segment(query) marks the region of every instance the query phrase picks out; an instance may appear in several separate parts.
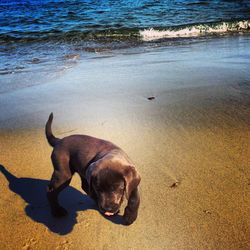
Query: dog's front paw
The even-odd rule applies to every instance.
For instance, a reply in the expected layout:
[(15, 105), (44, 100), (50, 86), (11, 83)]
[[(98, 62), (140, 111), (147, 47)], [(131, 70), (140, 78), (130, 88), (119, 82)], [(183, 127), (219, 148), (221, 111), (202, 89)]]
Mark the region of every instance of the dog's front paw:
[(126, 225), (130, 225), (136, 220), (137, 216), (124, 216), (124, 224)]
[(133, 212), (126, 208), (125, 211), (123, 218), (124, 218), (124, 223), (125, 225), (129, 225), (131, 224), (136, 220), (137, 216), (137, 211), (133, 211)]
[(67, 210), (60, 206), (58, 207), (57, 208), (52, 210), (52, 213), (54, 217), (63, 217), (67, 215), (68, 214)]

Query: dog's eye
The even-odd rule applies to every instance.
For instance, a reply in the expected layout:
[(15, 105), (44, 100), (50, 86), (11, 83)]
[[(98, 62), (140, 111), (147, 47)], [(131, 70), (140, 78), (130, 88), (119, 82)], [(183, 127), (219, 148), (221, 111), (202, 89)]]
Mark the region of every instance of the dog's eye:
[(113, 190), (122, 191), (124, 188), (122, 186), (118, 186), (114, 188), (113, 189)]

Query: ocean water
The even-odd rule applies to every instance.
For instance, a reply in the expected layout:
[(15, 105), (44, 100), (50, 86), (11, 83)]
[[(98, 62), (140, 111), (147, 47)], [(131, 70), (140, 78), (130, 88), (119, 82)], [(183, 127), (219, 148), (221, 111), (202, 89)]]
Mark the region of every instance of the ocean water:
[[(18, 86), (33, 84), (32, 79), (43, 79), (52, 78), (72, 67), (81, 60), (113, 56), (117, 53), (136, 53), (146, 51), (153, 48), (163, 46), (175, 46), (227, 36), (248, 36), (250, 32), (250, 1), (214, 0), (207, 1), (197, 0), (176, 1), (168, 0), (137, 0), (117, 1), (113, 0), (101, 1), (77, 0), (21, 0), (17, 1), (9, 0), (1, 0), (0, 5), (0, 93), (14, 89)], [(16, 79), (20, 79), (20, 73), (23, 77), (23, 83), (17, 83)]]

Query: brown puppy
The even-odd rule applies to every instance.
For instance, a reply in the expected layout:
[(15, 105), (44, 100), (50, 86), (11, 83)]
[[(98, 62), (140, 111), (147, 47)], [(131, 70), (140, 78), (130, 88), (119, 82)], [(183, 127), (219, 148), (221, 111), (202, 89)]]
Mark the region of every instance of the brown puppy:
[(51, 157), (54, 168), (54, 171), (48, 188), (47, 195), (53, 216), (64, 216), (68, 212), (58, 204), (58, 195), (64, 188), (68, 186), (75, 171), (80, 175), (82, 183), (82, 187), (85, 192), (97, 202), (100, 212), (108, 216), (118, 213), (125, 194), (128, 201), (124, 214), (125, 224), (131, 224), (136, 220), (140, 201), (138, 190), (138, 186), (140, 182), (140, 177), (132, 163), (126, 154), (117, 146), (110, 142), (85, 135), (72, 135), (61, 139), (57, 138), (52, 134), (51, 125), (53, 118), (53, 113), (51, 113), (47, 122), (45, 130), (47, 139), (50, 145), (54, 148)]

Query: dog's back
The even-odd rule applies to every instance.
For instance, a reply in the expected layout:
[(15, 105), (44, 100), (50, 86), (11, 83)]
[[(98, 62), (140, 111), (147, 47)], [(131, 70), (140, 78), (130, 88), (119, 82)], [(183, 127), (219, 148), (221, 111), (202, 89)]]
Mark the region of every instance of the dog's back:
[[(114, 149), (121, 149), (114, 144), (108, 141), (86, 135), (81, 135), (77, 134), (68, 136), (61, 139), (58, 138), (53, 135), (51, 126), (53, 119), (53, 113), (51, 113), (46, 124), (45, 129), (46, 136), (49, 144), (54, 148), (53, 153), (56, 154), (60, 150), (60, 153), (67, 153), (72, 159), (81, 157), (79, 158), (85, 157), (84, 162), (88, 163), (88, 160), (97, 155), (100, 154), (104, 155), (107, 152), (109, 152)], [(82, 161), (84, 159), (76, 159)]]

